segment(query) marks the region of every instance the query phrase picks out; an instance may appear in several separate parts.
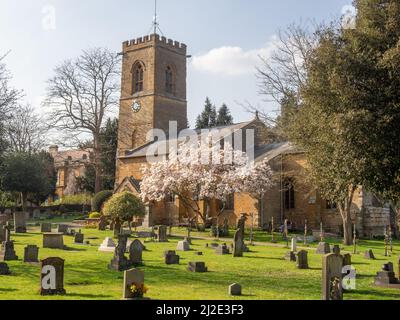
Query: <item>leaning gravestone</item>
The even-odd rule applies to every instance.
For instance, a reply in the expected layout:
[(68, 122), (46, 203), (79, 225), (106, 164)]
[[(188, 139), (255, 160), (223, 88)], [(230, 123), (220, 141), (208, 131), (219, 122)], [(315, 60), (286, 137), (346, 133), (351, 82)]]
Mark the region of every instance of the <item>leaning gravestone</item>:
[(343, 257), (339, 254), (331, 253), (333, 254), (328, 254), (323, 257), (322, 276), (322, 300), (343, 300), (342, 276), (343, 264)]
[(297, 253), (297, 268), (300, 269), (307, 269), (309, 268), (308, 261), (308, 252), (304, 250), (302, 250)]
[(27, 232), (26, 223), (26, 217), (25, 212), (14, 212), (14, 229), (15, 233), (25, 233)]
[(64, 248), (63, 235), (65, 234), (61, 233), (43, 233), (43, 248), (58, 249), (59, 249), (63, 250)]
[(11, 273), (7, 264), (7, 263), (4, 262), (0, 262), (0, 275), (4, 276), (5, 275), (10, 275)]
[(198, 273), (204, 273), (208, 271), (207, 267), (206, 267), (204, 262), (189, 262), (188, 265), (188, 271)]
[(18, 260), (18, 257), (14, 249), (14, 242), (10, 240), (11, 241), (7, 241), (3, 242), (2, 249), (0, 255), (0, 261), (11, 261)]
[(48, 258), (41, 261), (40, 270), (41, 268), (40, 293), (42, 295), (62, 295), (66, 294), (64, 287), (64, 260), (60, 258), (56, 257), (51, 257), (53, 258)]
[(178, 242), (176, 251), (190, 251), (190, 247), (189, 242), (188, 242), (184, 240), (185, 241), (182, 241)]
[(52, 231), (52, 224), (50, 223), (41, 223), (41, 233), (51, 233)]
[(98, 250), (98, 251), (105, 252), (114, 252), (116, 247), (115, 243), (112, 238), (108, 237), (107, 237), (100, 246)]
[(175, 251), (168, 251), (166, 252), (165, 253), (165, 263), (168, 265), (173, 265), (178, 264), (178, 266), (180, 262), (180, 258), (178, 254), (177, 256)]
[(124, 280), (123, 299), (126, 300), (138, 300), (143, 299), (145, 291), (144, 282), (144, 272), (137, 269), (132, 269), (124, 272)]
[(242, 288), (239, 284), (235, 283), (231, 285), (230, 285), (228, 290), (228, 294), (232, 296), (241, 296), (242, 294)]
[(217, 247), (215, 252), (217, 253), (215, 254), (221, 255), (225, 255), (230, 254), (229, 248), (228, 248), (226, 244), (222, 245), (221, 245)]
[(321, 255), (329, 254), (331, 252), (330, 245), (328, 243), (324, 242), (320, 242), (317, 248), (316, 253), (317, 254), (323, 254)]
[(131, 244), (129, 248), (129, 262), (133, 265), (140, 265), (143, 263), (142, 258), (143, 246), (141, 242), (137, 239), (135, 239)]
[(24, 248), (24, 262), (29, 263), (35, 263), (39, 262), (38, 258), (39, 248), (35, 245), (28, 245), (28, 246)]
[(127, 243), (127, 237), (128, 236), (119, 234), (118, 239), (118, 243), (116, 248), (114, 252), (114, 256), (109, 265), (109, 269), (117, 271), (123, 271), (127, 270), (131, 267), (131, 263), (129, 261), (126, 257), (125, 254)]
[(372, 249), (370, 249), (366, 251), (364, 255), (364, 256), (366, 259), (375, 260), (375, 257), (373, 252)]

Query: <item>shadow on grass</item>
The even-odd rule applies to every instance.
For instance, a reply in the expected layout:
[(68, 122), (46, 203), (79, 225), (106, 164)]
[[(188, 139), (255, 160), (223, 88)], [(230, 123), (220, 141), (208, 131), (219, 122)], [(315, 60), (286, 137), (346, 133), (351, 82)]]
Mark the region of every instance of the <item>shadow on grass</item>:
[(85, 294), (71, 293), (67, 293), (67, 295), (65, 296), (71, 297), (86, 298), (90, 299), (101, 298), (110, 298), (114, 297), (110, 295), (96, 294)]
[(17, 289), (7, 288), (0, 288), (0, 293), (5, 292), (12, 292), (19, 291)]

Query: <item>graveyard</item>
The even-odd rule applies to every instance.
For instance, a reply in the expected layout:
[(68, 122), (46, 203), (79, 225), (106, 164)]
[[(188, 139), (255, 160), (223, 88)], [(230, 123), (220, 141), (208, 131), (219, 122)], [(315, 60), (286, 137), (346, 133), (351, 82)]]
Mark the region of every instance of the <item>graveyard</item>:
[[(255, 245), (251, 246), (248, 241), (249, 234), (247, 229), (244, 240), (251, 252), (243, 252), (243, 257), (233, 257), (231, 247), (233, 237), (217, 240), (205, 233), (193, 232), (190, 245), (177, 246), (184, 238), (183, 229), (173, 228), (167, 242), (156, 242), (148, 237), (139, 239), (146, 249), (142, 252), (142, 263), (135, 267), (144, 272), (144, 283), (147, 289), (145, 297), (154, 300), (321, 300), (322, 265), (323, 255), (315, 253), (319, 242), (309, 244), (297, 243), (297, 251), (304, 250), (308, 252), (308, 269), (299, 269), (294, 262), (283, 259), (289, 251), (280, 233), (275, 234), (276, 243), (271, 243), (270, 238), (263, 238), (266, 232), (257, 231)], [(27, 233), (10, 233), (18, 261), (6, 261), (11, 274), (0, 276), (0, 300), (121, 300), (123, 291), (124, 272), (109, 269), (110, 262), (113, 258), (113, 252), (100, 252), (99, 247), (106, 237), (111, 237), (117, 245), (118, 241), (112, 231), (100, 231), (94, 228), (82, 228), (81, 232), (90, 244), (75, 244), (76, 236), (63, 235), (64, 249), (43, 248), (43, 236), (39, 227), (29, 223)], [(343, 300), (389, 300), (400, 299), (400, 290), (374, 286), (374, 278), (385, 263), (392, 262), (397, 276), (400, 242), (393, 241), (393, 255), (384, 257), (385, 248), (382, 240), (359, 240), (357, 248), (358, 254), (353, 254), (353, 247), (343, 247), (338, 239), (329, 239), (324, 240), (331, 245), (339, 244), (342, 254), (351, 252), (351, 259), (357, 273), (356, 290), (345, 291)], [(48, 296), (39, 294), (40, 264), (24, 262), (24, 247), (35, 245), (39, 248), (39, 260), (57, 256), (64, 260), (64, 284), (65, 294)], [(178, 264), (165, 264), (164, 251), (175, 251), (179, 258)], [(200, 267), (194, 262), (203, 262), (207, 272), (189, 272), (188, 263), (194, 264), (194, 268)], [(228, 287), (235, 283), (241, 286), (241, 295), (228, 295)], [(231, 254), (217, 254), (215, 247), (224, 244)], [(364, 253), (371, 249), (375, 256), (375, 260), (366, 259)], [(56, 233), (55, 224), (52, 233)], [(135, 240), (129, 236), (128, 241)]]

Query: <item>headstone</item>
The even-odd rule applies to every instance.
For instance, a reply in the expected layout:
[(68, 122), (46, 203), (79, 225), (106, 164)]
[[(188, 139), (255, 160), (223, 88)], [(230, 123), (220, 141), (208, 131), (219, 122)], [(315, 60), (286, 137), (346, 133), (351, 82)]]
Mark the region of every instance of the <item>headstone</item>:
[(335, 255), (340, 255), (340, 252), (341, 250), (339, 245), (334, 245), (332, 249), (332, 253), (337, 254)]
[(0, 223), (0, 244), (7, 239), (5, 239), (6, 237), (5, 232), (6, 234), (6, 232), (4, 228), (5, 227), (5, 223), (1, 222)]
[(233, 256), (236, 257), (242, 257), (243, 255), (243, 234), (240, 229), (235, 232), (234, 241)]
[(62, 233), (43, 233), (43, 248), (58, 249), (64, 249), (63, 235), (65, 235)]
[(342, 276), (343, 262), (343, 258), (341, 255), (332, 253), (333, 254), (328, 254), (323, 257), (322, 276), (322, 300), (343, 300)]
[(41, 273), (41, 277), (40, 284), (41, 282), (40, 293), (42, 295), (62, 295), (66, 294), (64, 287), (64, 260), (60, 258), (56, 257), (51, 257), (53, 258), (48, 258), (41, 261), (41, 267), (40, 265)]
[(107, 226), (107, 222), (105, 217), (103, 216), (101, 216), (100, 219), (98, 226), (98, 230), (101, 231), (105, 231)]
[(317, 254), (323, 254), (321, 255), (329, 254), (331, 252), (330, 245), (328, 243), (324, 242), (320, 242), (317, 248), (316, 253)]
[(222, 245), (221, 245), (217, 247), (215, 252), (219, 255), (223, 255), (230, 254), (229, 248), (228, 248), (226, 244)]
[(7, 263), (4, 262), (0, 262), (0, 275), (4, 276), (5, 275), (10, 275), (11, 273), (7, 264)]
[(57, 228), (57, 233), (61, 233), (65, 235), (68, 233), (68, 225), (63, 224), (59, 224)]
[(168, 242), (167, 235), (167, 226), (160, 225), (162, 226), (156, 226), (154, 229), (156, 234), (155, 235), (155, 240), (158, 242)]
[(144, 284), (144, 272), (137, 269), (132, 269), (124, 272), (124, 280), (123, 299), (128, 300), (138, 300), (143, 299), (144, 295), (146, 291)]
[(114, 252), (114, 256), (109, 265), (109, 269), (117, 271), (123, 271), (128, 270), (131, 266), (132, 265), (126, 257), (125, 254), (127, 242), (127, 237), (128, 236), (119, 234), (118, 239), (118, 243), (116, 247)]
[(40, 217), (40, 213), (41, 213), (39, 208), (37, 208), (33, 210), (33, 218), (35, 219), (39, 219)]
[(175, 251), (167, 251), (165, 255), (165, 262), (168, 266), (169, 265), (179, 264), (180, 260), (180, 258), (178, 254), (177, 256)]
[(26, 217), (25, 212), (16, 212), (18, 211), (14, 212), (14, 229), (15, 233), (25, 233), (27, 232), (26, 223)]
[(297, 268), (300, 269), (307, 269), (309, 268), (308, 263), (308, 252), (304, 250), (302, 250), (297, 253)]
[(39, 248), (35, 245), (28, 245), (28, 246), (24, 248), (24, 262), (29, 263), (35, 263), (39, 262), (38, 258)]
[(84, 233), (83, 235), (80, 231), (78, 234), (77, 232), (74, 236), (74, 243), (77, 244), (83, 244), (84, 242)]
[(235, 283), (231, 285), (230, 285), (228, 290), (228, 294), (232, 296), (241, 296), (242, 294), (242, 288), (239, 284)]
[(222, 229), (222, 237), (229, 237), (229, 222), (227, 218), (225, 218), (224, 221)]
[(116, 247), (115, 243), (112, 238), (108, 237), (107, 237), (100, 246), (98, 250), (98, 251), (105, 252), (114, 252)]
[(297, 238), (292, 238), (291, 241), (291, 252), (297, 252)]
[(288, 252), (285, 256), (285, 260), (291, 261), (292, 262), (296, 262), (296, 253), (292, 251)]
[(188, 265), (188, 271), (198, 273), (204, 273), (208, 271), (207, 267), (206, 267), (204, 262), (189, 262)]
[(380, 286), (388, 286), (392, 284), (398, 284), (400, 283), (398, 279), (396, 278), (394, 270), (393, 263), (390, 262), (382, 266), (382, 271), (378, 272), (376, 277), (375, 278), (375, 285)]
[(0, 261), (11, 261), (18, 260), (18, 257), (14, 249), (14, 242), (12, 241), (4, 241), (2, 245), (2, 249), (0, 255)]
[(41, 223), (41, 233), (51, 233), (52, 231), (52, 224), (50, 223)]
[(5, 242), (11, 241), (11, 228), (9, 224), (9, 222), (7, 222), (3, 227), (4, 237), (4, 241), (2, 242), (6, 241)]
[(178, 242), (176, 251), (190, 251), (190, 246), (188, 242), (184, 240), (185, 241), (182, 241)]
[(370, 249), (366, 251), (364, 255), (364, 256), (366, 259), (375, 260), (375, 257), (373, 252), (372, 249)]
[(140, 265), (143, 263), (142, 258), (143, 246), (139, 239), (135, 239), (131, 244), (129, 250), (129, 262), (133, 265)]
[(350, 266), (352, 265), (351, 254), (347, 253), (348, 254), (344, 254), (343, 257), (343, 266)]

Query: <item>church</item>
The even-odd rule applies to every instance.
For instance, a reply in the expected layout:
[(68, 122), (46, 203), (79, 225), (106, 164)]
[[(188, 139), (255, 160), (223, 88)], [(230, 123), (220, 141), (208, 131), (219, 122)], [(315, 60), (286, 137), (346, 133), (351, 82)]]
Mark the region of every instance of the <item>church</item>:
[[(128, 190), (139, 196), (142, 176), (141, 168), (147, 164), (146, 153), (157, 141), (148, 140), (147, 133), (153, 129), (160, 129), (167, 133), (167, 140), (170, 121), (176, 121), (179, 131), (188, 127), (186, 83), (187, 69), (187, 46), (182, 43), (154, 34), (124, 42), (122, 53), (122, 70), (116, 181), (115, 192)], [(303, 230), (306, 220), (309, 230), (318, 231), (322, 222), (326, 232), (337, 234), (341, 233), (341, 217), (335, 205), (323, 199), (316, 189), (304, 182), (303, 176), (307, 165), (305, 154), (289, 143), (276, 143), (272, 134), (263, 122), (257, 117), (246, 122), (235, 124), (231, 126), (216, 128), (222, 137), (226, 134), (251, 129), (255, 131), (254, 148), (255, 161), (268, 160), (275, 175), (275, 184), (264, 196), (260, 203), (246, 194), (233, 194), (228, 201), (223, 215), (233, 227), (243, 212), (254, 217), (247, 220), (248, 224), (253, 223), (255, 227), (267, 228), (273, 219), (276, 230), (286, 218), (291, 222), (291, 226), (297, 230)], [(383, 234), (384, 227), (390, 222), (392, 207), (380, 202), (378, 198), (360, 187), (355, 196), (352, 208), (353, 219), (356, 223), (358, 232), (363, 236), (370, 237)], [(189, 214), (186, 208), (181, 204), (178, 197), (169, 196), (161, 203), (151, 203), (142, 225), (149, 226), (161, 224), (168, 225), (186, 224)], [(212, 217), (218, 211), (219, 201), (214, 201), (210, 211)], [(199, 204), (204, 209), (204, 203)]]

